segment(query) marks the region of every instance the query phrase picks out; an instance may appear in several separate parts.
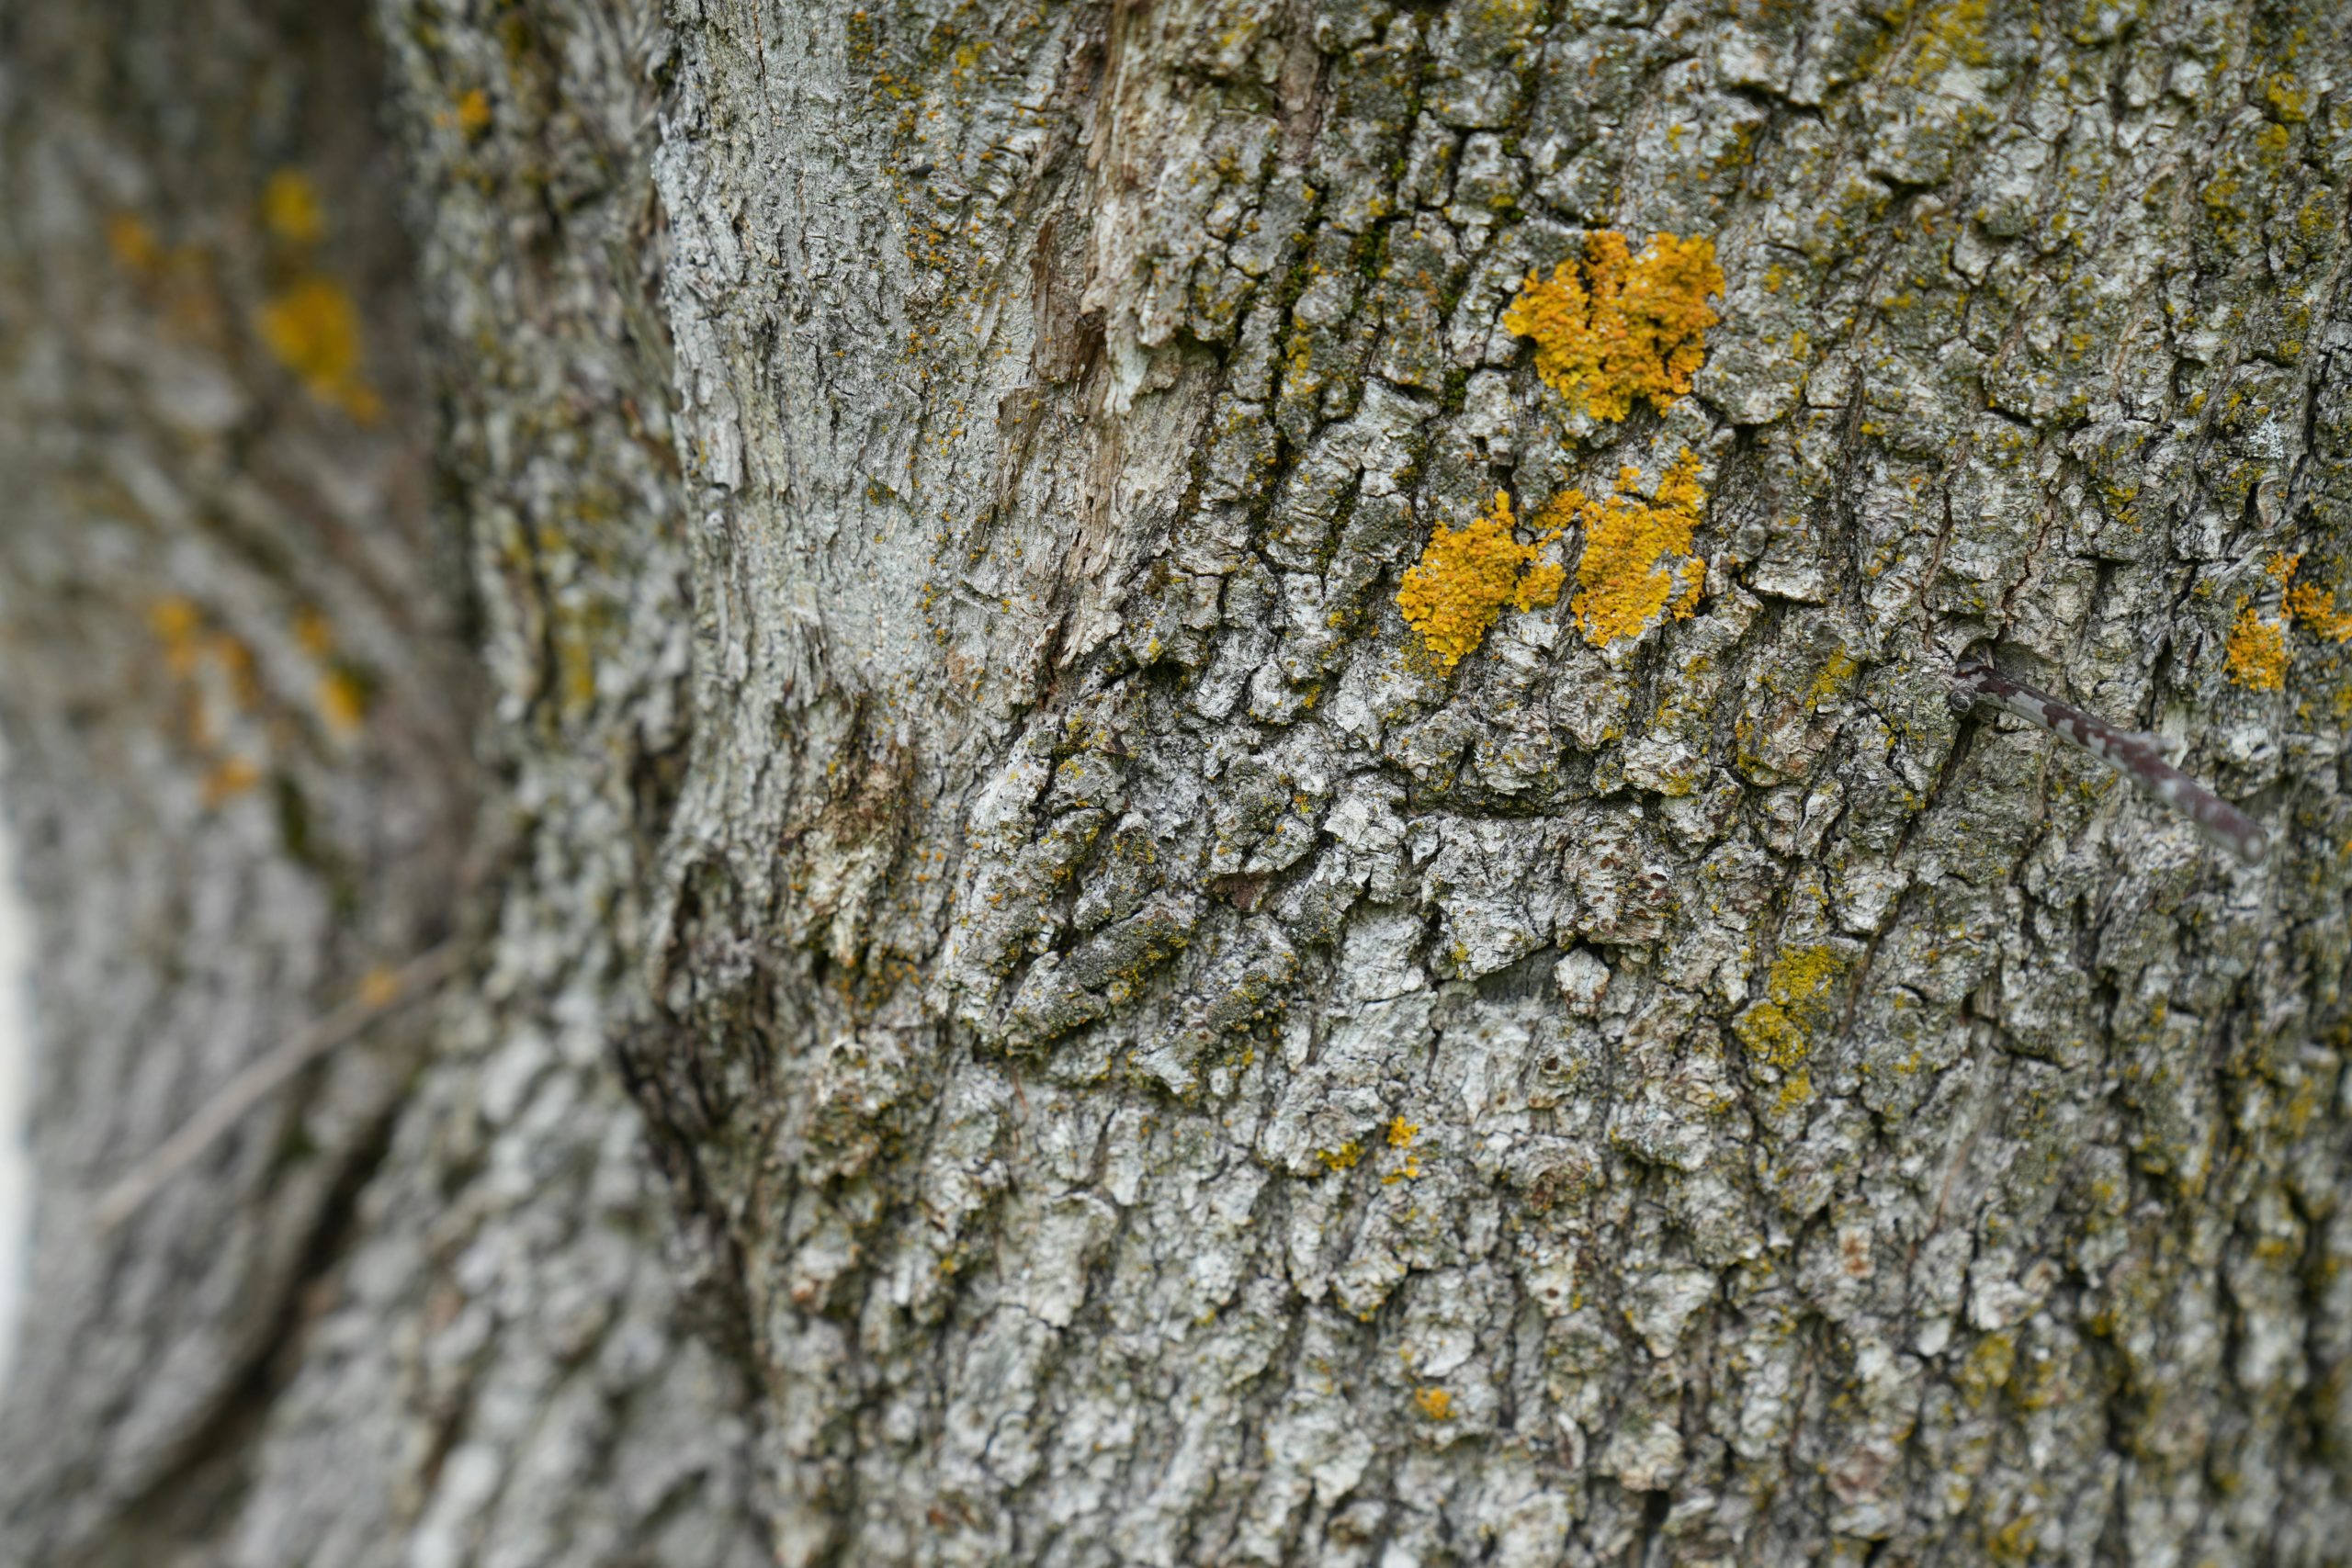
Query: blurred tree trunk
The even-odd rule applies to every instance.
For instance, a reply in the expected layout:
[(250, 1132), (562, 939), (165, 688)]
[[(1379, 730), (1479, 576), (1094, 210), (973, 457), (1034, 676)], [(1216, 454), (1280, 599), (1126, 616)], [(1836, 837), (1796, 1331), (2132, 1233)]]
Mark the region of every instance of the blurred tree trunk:
[[(0, 8), (0, 718), (40, 934), (39, 1234), (28, 1339), (0, 1425), (0, 1557), (32, 1564), (2331, 1562), (2352, 1528), (2349, 620), (2352, 39), (2337, 6), (1229, 1), (1035, 5), (191, 0), (61, 6)], [(1598, 507), (1544, 549), (1570, 584), (1445, 668), (1395, 602), (1424, 547), (1509, 493), (1523, 524), (1566, 490), (1650, 491), (1686, 450), (1707, 493), (1693, 613), (1596, 649), (1576, 595), (1604, 592)], [(1726, 281), (1691, 395), (1606, 421), (1544, 384), (1504, 310), (1604, 230), (1712, 240)], [(1954, 659), (1985, 646), (2014, 673), (2185, 746), (2184, 765), (2267, 824), (2271, 860), (2246, 870), (2046, 734), (1946, 703)], [(355, 998), (380, 1013), (111, 1228), (99, 1197), (247, 1067)], [(448, 951), (458, 977), (410, 1003), (389, 976)]]

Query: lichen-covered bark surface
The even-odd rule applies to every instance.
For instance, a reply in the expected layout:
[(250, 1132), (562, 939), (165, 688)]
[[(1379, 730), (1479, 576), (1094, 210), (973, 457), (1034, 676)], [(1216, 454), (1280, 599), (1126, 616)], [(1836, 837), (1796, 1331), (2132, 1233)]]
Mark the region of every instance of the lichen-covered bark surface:
[[(2332, 4), (1063, 3), (375, 0), (376, 67), (348, 11), (210, 0), (7, 15), (3, 704), (48, 938), (40, 1337), (5, 1431), (5, 1551), (28, 1562), (147, 1563), (2329, 1562), (2352, 1526), (2346, 1006), (2352, 307), (2345, 276), (2352, 38)], [(449, 930), (469, 945), (465, 981), (333, 1059), (111, 1239), (76, 1228), (90, 1195), (251, 1055)], [(1947, 702), (1955, 660), (1983, 650), (2014, 676), (2183, 745), (2183, 764), (2268, 825), (2273, 856), (2246, 870), (2044, 733)], [(1623, 365), (1623, 338), (1535, 349), (1509, 323), (1584, 331), (1568, 289), (1512, 308), (1565, 263), (1577, 288), (1723, 276), (1688, 393), (1673, 356), (1701, 313), (1659, 284), (1657, 372), (1597, 388), (1560, 367)], [(402, 191), (412, 253), (361, 187)]]
[[(2347, 583), (2345, 232), (2352, 51), (2335, 6), (1508, 4), (738, 5), (683, 0), (656, 178), (675, 235), (668, 290), (694, 546), (695, 738), (648, 963), (676, 1027), (631, 1049), (671, 1159), (740, 1258), (786, 1562), (2323, 1562), (2346, 1529), (2345, 1006), (2347, 669), (2323, 605), (2283, 602)], [(1707, 494), (1694, 612), (1596, 649), (1571, 604), (1511, 611), (1452, 670), (1427, 656), (1394, 596), (1430, 535), (1512, 497), (1651, 492), (1686, 448)], [(1711, 239), (1727, 281), (1691, 396), (1607, 421), (1544, 387), (1505, 308), (1599, 231)], [(1953, 660), (1978, 644), (2030, 681), (2185, 743), (2188, 766), (2274, 826), (2279, 852), (2245, 871), (2047, 736), (1947, 705)], [(1573, 575), (1590, 540), (1572, 527), (1549, 547)]]

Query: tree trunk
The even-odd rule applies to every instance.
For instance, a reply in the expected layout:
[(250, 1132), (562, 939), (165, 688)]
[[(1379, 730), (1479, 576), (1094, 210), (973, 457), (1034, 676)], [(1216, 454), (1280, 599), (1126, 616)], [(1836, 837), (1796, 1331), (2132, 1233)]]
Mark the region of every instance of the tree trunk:
[[(2352, 1006), (2343, 991), (2352, 873), (2352, 297), (2345, 277), (2352, 34), (2337, 5), (1193, 1), (1023, 6), (614, 0), (18, 4), (5, 26), (0, 718), (40, 934), (39, 1221), (28, 1329), (0, 1438), (0, 1557), (37, 1564), (2336, 1562), (2352, 1523)], [(2244, 867), (2077, 749), (1952, 693), (1963, 655), (2182, 746), (2181, 765), (2266, 825), (2268, 861)], [(116, 1218), (103, 1197), (245, 1070), (354, 998), (368, 1022)], [(430, 1000), (406, 1000), (420, 953), (458, 964)]]

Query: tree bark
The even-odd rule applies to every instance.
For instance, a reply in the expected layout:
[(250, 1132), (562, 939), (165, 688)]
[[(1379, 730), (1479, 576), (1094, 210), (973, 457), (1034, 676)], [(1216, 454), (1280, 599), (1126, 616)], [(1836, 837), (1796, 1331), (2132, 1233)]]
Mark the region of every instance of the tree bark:
[[(0, 1431), (0, 1556), (33, 1563), (2324, 1563), (2352, 1528), (2352, 1143), (2346, 1134), (2352, 649), (2352, 300), (2345, 283), (2352, 34), (2338, 6), (1383, 3), (842, 4), (210, 0), (7, 14), (0, 713), (40, 936), (40, 1224), (29, 1335)], [(1695, 380), (1610, 412), (1537, 364), (1511, 307), (1532, 279), (1600, 275), (1607, 232), (1710, 242), (1724, 276)], [(2269, 859), (2243, 867), (2078, 750), (1951, 692), (1963, 655), (2181, 747), (2180, 764), (2266, 826)], [(252, 1062), (444, 942), (460, 977), (331, 1054), (112, 1229), (98, 1197)], [(1522, 592), (1449, 664), (1398, 599), (1503, 493), (1559, 597)], [(1601, 637), (1607, 529), (1666, 508), (1680, 470), (1705, 495), (1668, 604)]]

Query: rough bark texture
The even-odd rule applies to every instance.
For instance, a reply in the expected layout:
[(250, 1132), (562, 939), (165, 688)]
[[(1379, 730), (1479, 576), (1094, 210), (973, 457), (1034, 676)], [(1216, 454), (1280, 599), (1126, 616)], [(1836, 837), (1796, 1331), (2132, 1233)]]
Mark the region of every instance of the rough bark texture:
[[(33, 1562), (2332, 1562), (2352, 1531), (2352, 1140), (2346, 1137), (2352, 671), (2324, 592), (2352, 602), (2352, 299), (2345, 276), (2352, 41), (2335, 5), (1330, 3), (455, 5), (379, 0), (370, 18), (264, 0), (96, 16), (18, 6), (7, 27), (3, 705), (44, 940), (40, 1279), (8, 1426), (2, 1547)], [(1458, 666), (1430, 658), (1395, 598), (1427, 542), (1490, 505), (1653, 487), (1687, 449), (1707, 493), (1696, 612), (1595, 649), (1570, 604), (1507, 613)], [(1520, 286), (1608, 231), (1712, 239), (1727, 281), (1692, 395), (1601, 421), (1547, 387), (1502, 316)], [(332, 1060), (119, 1234), (79, 1224), (92, 1193), (243, 1062), (447, 930), (471, 945), (465, 982)], [(2250, 871), (2041, 731), (1947, 703), (1955, 660), (1981, 653), (2127, 728), (2159, 731), (2275, 840)], [(270, 334), (268, 303), (318, 274), (365, 307), (368, 398)], [(269, 176), (291, 165), (317, 187), (325, 236), (301, 239)], [(1544, 547), (1575, 577), (1595, 524)]]

